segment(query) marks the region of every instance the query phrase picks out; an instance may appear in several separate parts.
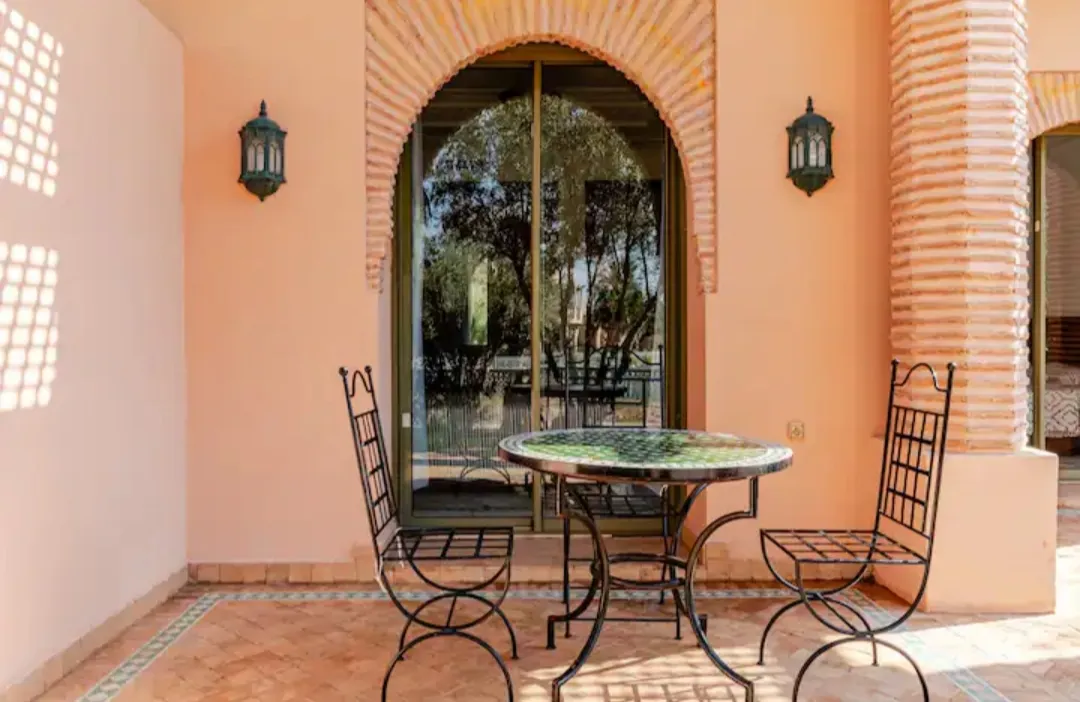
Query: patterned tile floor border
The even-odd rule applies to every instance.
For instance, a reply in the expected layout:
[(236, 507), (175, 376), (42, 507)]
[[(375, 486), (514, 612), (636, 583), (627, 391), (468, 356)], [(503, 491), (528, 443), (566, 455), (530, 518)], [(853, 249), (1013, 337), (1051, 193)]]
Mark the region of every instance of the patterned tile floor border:
[[(124, 686), (136, 678), (220, 602), (255, 602), (384, 601), (389, 599), (382, 591), (300, 591), (219, 592), (204, 594), (176, 618), (79, 698), (79, 702), (108, 702), (116, 697)], [(1011, 702), (986, 681), (967, 668), (955, 662), (955, 658), (939, 648), (929, 646), (919, 634), (900, 627), (897, 632), (903, 646), (916, 658), (944, 670), (943, 675), (975, 702)], [(782, 588), (758, 588), (754, 589), (703, 589), (696, 594), (697, 599), (789, 599), (792, 593)], [(879, 604), (861, 592), (849, 592), (849, 602), (861, 607), (872, 624), (881, 625), (890, 621), (890, 614)], [(512, 589), (507, 598), (533, 600), (561, 600), (561, 593), (553, 589), (525, 589)], [(613, 599), (647, 599), (655, 597), (653, 593), (612, 592)], [(422, 602), (430, 593), (415, 591), (401, 592), (401, 600)], [(577, 590), (579, 596), (585, 590)]]

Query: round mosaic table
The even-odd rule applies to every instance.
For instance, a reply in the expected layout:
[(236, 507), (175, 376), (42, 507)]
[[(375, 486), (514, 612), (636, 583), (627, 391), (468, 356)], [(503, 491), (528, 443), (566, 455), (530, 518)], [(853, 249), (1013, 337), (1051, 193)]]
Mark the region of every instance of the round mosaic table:
[[(677, 618), (685, 613), (700, 645), (718, 669), (745, 689), (747, 702), (754, 702), (754, 684), (731, 668), (711, 646), (695, 609), (693, 580), (704, 543), (721, 527), (736, 520), (754, 518), (757, 514), (759, 477), (789, 467), (794, 453), (786, 446), (730, 435), (693, 431), (637, 428), (603, 429), (573, 429), (527, 433), (504, 438), (499, 445), (499, 455), (503, 460), (555, 476), (556, 503), (561, 516), (577, 520), (584, 525), (593, 540), (592, 578), (584, 599), (572, 613), (548, 616), (548, 648), (554, 648), (554, 625), (579, 618), (596, 600), (597, 610), (589, 636), (572, 665), (552, 683), (552, 702), (561, 701), (561, 688), (578, 673), (594, 649), (604, 625), (611, 589), (673, 592)], [(580, 482), (683, 484), (692, 488), (678, 512), (672, 550), (659, 554), (629, 553), (609, 555), (585, 493)], [(696, 500), (710, 484), (747, 479), (749, 486), (749, 508), (723, 515), (711, 521), (697, 537), (686, 558), (679, 557), (676, 552), (687, 515)], [(663, 568), (659, 580), (636, 580), (614, 576), (610, 568), (621, 563), (654, 564)]]

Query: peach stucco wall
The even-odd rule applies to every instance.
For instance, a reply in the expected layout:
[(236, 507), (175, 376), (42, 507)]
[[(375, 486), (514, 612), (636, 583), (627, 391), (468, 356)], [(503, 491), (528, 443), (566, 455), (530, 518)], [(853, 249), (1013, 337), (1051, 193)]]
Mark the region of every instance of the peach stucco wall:
[(1073, 0), (1028, 0), (1028, 58), (1030, 71), (1080, 71), (1080, 44), (1077, 40), (1077, 29), (1080, 25), (1080, 3)]
[[(55, 361), (49, 353), (44, 364), (52, 369), (23, 378), (23, 386), (48, 382), (51, 393), (18, 392), (15, 407), (0, 393), (0, 692), (185, 567), (185, 376), (182, 307), (182, 50), (179, 42), (135, 0), (5, 0), (0, 26), (12, 30), (23, 15), (23, 36), (46, 47), (45, 32), (62, 45), (53, 128), (41, 127), (41, 115), (19, 111), (19, 129), (35, 124), (34, 148), (43, 147), (55, 164), (55, 191), (34, 179), (10, 177), (17, 154), (7, 160), (7, 176), (0, 179), (0, 258), (7, 258), (0, 314), (0, 359), (5, 383), (41, 359), (16, 336), (27, 320), (7, 317), (6, 307), (34, 308), (35, 322), (56, 328)], [(13, 80), (0, 119), (12, 117)], [(17, 304), (8, 297), (8, 287), (19, 289)], [(28, 272), (44, 258), (42, 274)]]
[[(145, 0), (185, 43), (186, 328), (189, 369), (189, 561), (198, 562), (343, 561), (365, 540), (335, 367), (372, 362), (388, 379), (388, 306), (364, 281), (364, 4), (341, 0), (318, 14), (286, 0), (192, 0), (183, 4)], [(691, 413), (709, 427), (783, 440), (788, 419), (805, 421), (808, 440), (797, 445), (797, 465), (786, 475), (769, 478), (763, 492), (763, 522), (854, 524), (872, 489), (876, 460), (863, 449), (880, 418), (888, 353), (887, 284), (888, 17), (883, 6), (861, 0), (832, 0), (805, 7), (782, 0), (746, 2), (718, 0), (717, 112), (718, 120), (717, 293), (692, 299), (705, 325), (690, 356), (704, 360)], [(288, 185), (262, 205), (236, 185), (237, 130), (265, 97), (272, 115), (288, 129)], [(810, 200), (785, 180), (785, 126), (802, 112), (808, 92), (837, 127), (836, 180)], [(748, 529), (734, 529), (739, 554), (749, 555)], [(748, 65), (786, 66), (764, 80)]]
[[(346, 561), (363, 538), (361, 505), (337, 366), (370, 363), (385, 374), (389, 369), (379, 339), (390, 326), (379, 327), (379, 295), (366, 286), (364, 269), (363, 2), (323, 2), (321, 11), (287, 0), (192, 0), (162, 3), (155, 10), (179, 34), (185, 45), (185, 161), (186, 349), (189, 367), (189, 562)], [(238, 128), (257, 113), (260, 99), (267, 99), (270, 115), (288, 129), (286, 186), (262, 204), (238, 185)]]
[[(756, 557), (756, 528), (772, 525), (852, 526), (869, 521), (879, 462), (863, 441), (884, 423), (888, 354), (888, 136), (889, 132), (888, 15), (886, 4), (847, 0), (818, 3), (726, 1), (721, 3), (718, 27), (718, 217), (717, 294), (706, 297), (708, 428), (784, 441), (788, 420), (805, 422), (806, 441), (791, 443), (797, 455), (792, 469), (762, 480), (760, 521), (736, 523), (715, 539), (729, 543), (735, 559)], [(809, 199), (784, 179), (785, 126), (798, 113), (808, 93), (813, 95), (816, 109), (835, 123), (834, 181)], [(733, 487), (709, 504), (711, 511), (732, 509), (744, 500), (743, 489)], [(773, 66), (766, 79), (747, 66)]]

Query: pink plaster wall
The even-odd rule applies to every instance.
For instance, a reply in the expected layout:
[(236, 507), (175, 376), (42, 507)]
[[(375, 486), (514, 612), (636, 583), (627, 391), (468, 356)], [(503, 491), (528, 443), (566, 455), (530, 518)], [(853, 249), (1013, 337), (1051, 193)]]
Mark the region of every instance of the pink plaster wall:
[(1080, 25), (1080, 4), (1074, 0), (1028, 0), (1028, 58), (1030, 71), (1080, 71), (1080, 43), (1076, 38), (1077, 29)]
[[(333, 10), (315, 13), (286, 0), (191, 0), (185, 3), (144, 0), (185, 42), (186, 331), (189, 368), (189, 561), (211, 562), (344, 561), (364, 539), (336, 365), (373, 362), (388, 379), (388, 306), (363, 282), (364, 226), (362, 167), (364, 43), (363, 4), (333, 0)], [(859, 0), (828, 0), (807, 8), (782, 0), (717, 0), (720, 33), (718, 64), (718, 294), (696, 298), (696, 282), (690, 279), (692, 312), (704, 325), (697, 331), (690, 412), (694, 424), (783, 440), (788, 419), (804, 420), (809, 438), (796, 446), (797, 464), (787, 475), (768, 478), (763, 491), (764, 523), (854, 524), (872, 496), (878, 458), (863, 449), (882, 415), (888, 356), (887, 266), (888, 262), (888, 18), (884, 6)], [(238, 128), (265, 98), (288, 134), (288, 185), (262, 205), (236, 185)], [(810, 200), (785, 179), (786, 125), (803, 111), (808, 92), (837, 127), (836, 180)], [(752, 547), (750, 526), (732, 529), (742, 556)]]
[(180, 43), (134, 0), (7, 0), (9, 24), (14, 9), (63, 44), (55, 126), (58, 172), (53, 197), (0, 177), (0, 242), (57, 251), (54, 319), (58, 334), (54, 381), (47, 404), (0, 412), (0, 692), (185, 566), (185, 377), (182, 308), (182, 53)]
[[(1056, 604), (1055, 586), (1057, 531), (1058, 460), (1053, 453), (1031, 449), (1009, 454), (950, 454), (944, 462), (932, 566), (921, 608), (928, 611), (963, 613), (1053, 613)], [(874, 571), (875, 579), (909, 601), (921, 584), (922, 568), (907, 566), (877, 566)], [(886, 532), (921, 551), (922, 544), (902, 530), (885, 527)]]
[[(785, 442), (788, 420), (805, 422), (806, 440), (794, 443), (795, 463), (787, 472), (762, 479), (760, 520), (735, 523), (715, 538), (737, 560), (757, 558), (756, 529), (771, 526), (842, 527), (869, 524), (880, 461), (865, 440), (884, 423), (888, 365), (889, 149), (888, 4), (848, 0), (813, 2), (719, 0), (718, 27), (718, 292), (706, 298), (707, 427)], [(785, 179), (786, 125), (803, 110), (808, 93), (814, 96), (816, 110), (835, 123), (834, 180), (810, 199)], [(708, 507), (715, 515), (746, 503), (743, 487), (716, 489)], [(770, 67), (766, 78), (755, 67)]]
[[(185, 161), (186, 349), (189, 366), (189, 562), (347, 561), (354, 546), (366, 544), (355, 467), (337, 367), (342, 364), (371, 364), (386, 374), (389, 369), (380, 344), (379, 296), (368, 288), (364, 275), (363, 2), (333, 1), (317, 12), (304, 4), (281, 0), (194, 0), (162, 3), (154, 9), (181, 36), (185, 46)], [(267, 99), (270, 115), (287, 129), (287, 185), (262, 204), (238, 184), (238, 128), (257, 113), (260, 99)]]

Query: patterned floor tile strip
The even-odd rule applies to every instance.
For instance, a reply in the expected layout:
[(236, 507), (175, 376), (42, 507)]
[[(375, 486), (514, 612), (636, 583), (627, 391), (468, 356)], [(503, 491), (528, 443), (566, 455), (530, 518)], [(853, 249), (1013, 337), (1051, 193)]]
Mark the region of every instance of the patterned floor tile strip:
[[(80, 698), (78, 702), (109, 702), (117, 696), (123, 687), (136, 678), (217, 604), (222, 601), (243, 602), (268, 601), (281, 602), (358, 601), (384, 601), (389, 598), (382, 591), (263, 591), (210, 593), (201, 597)], [(976, 674), (929, 649), (916, 633), (906, 632), (901, 628), (898, 633), (912, 651), (921, 653), (924, 659), (942, 662), (946, 677), (976, 702), (1010, 702), (1007, 698)], [(788, 599), (792, 594), (783, 588), (761, 588), (757, 589), (707, 589), (698, 591), (696, 597), (703, 599)], [(850, 603), (860, 606), (875, 626), (888, 623), (890, 615), (878, 604), (861, 592), (850, 592)], [(560, 600), (561, 592), (554, 589), (514, 589), (508, 594), (508, 599), (543, 600)], [(613, 598), (637, 600), (655, 598), (655, 593), (638, 593), (612, 592)], [(401, 592), (402, 601), (424, 601), (431, 593), (420, 591)], [(586, 591), (581, 589), (573, 591), (580, 595)]]
[[(928, 645), (918, 633), (906, 631), (906, 624), (895, 630), (895, 636), (901, 640), (900, 645), (916, 659), (931, 662), (942, 670), (944, 676), (976, 702), (1010, 702), (1008, 698), (982, 678), (956, 661), (955, 657)], [(885, 626), (895, 620), (895, 615), (890, 614), (876, 602), (861, 592), (853, 591), (846, 594), (853, 605), (857, 605), (864, 613), (874, 627)]]
[(207, 614), (220, 599), (219, 594), (208, 594), (201, 597), (106, 676), (80, 698), (80, 702), (107, 702), (115, 697), (122, 688), (142, 672), (188, 630)]

